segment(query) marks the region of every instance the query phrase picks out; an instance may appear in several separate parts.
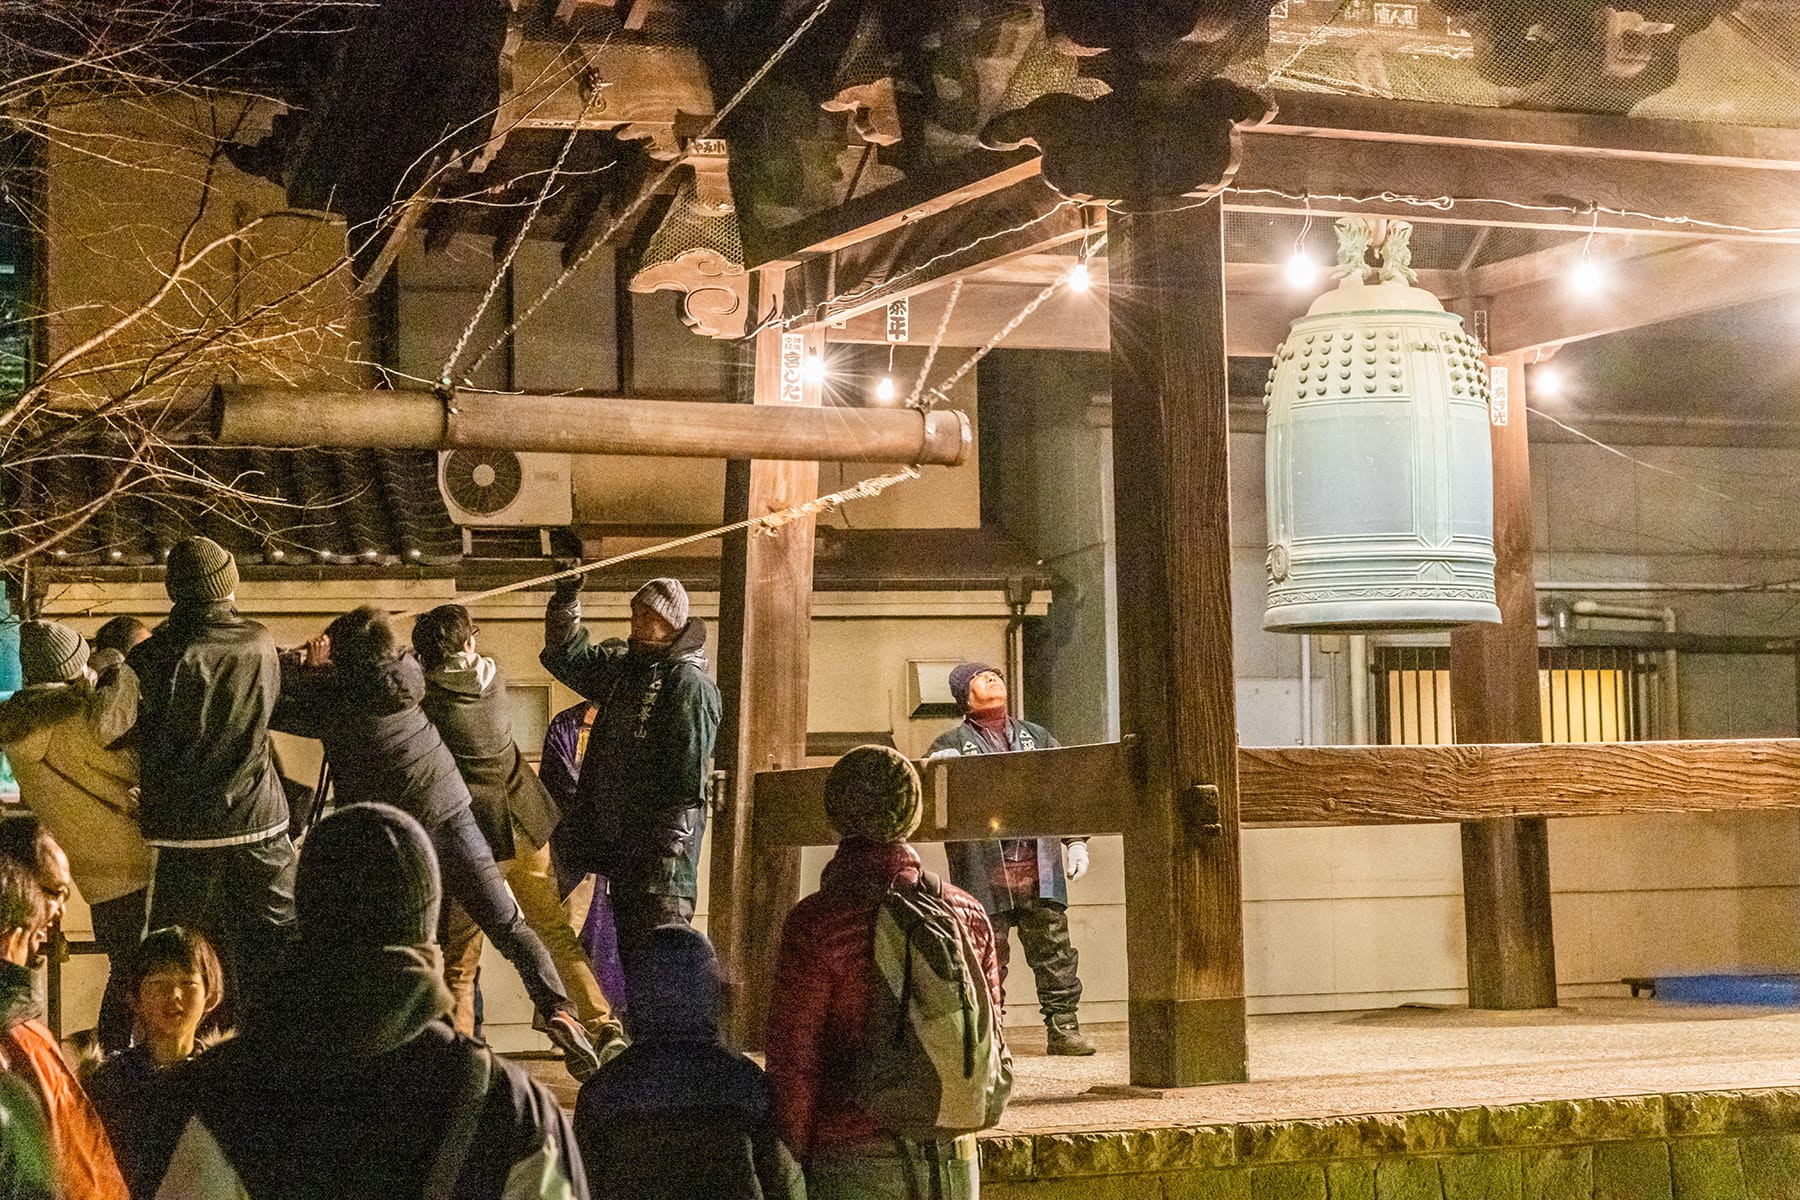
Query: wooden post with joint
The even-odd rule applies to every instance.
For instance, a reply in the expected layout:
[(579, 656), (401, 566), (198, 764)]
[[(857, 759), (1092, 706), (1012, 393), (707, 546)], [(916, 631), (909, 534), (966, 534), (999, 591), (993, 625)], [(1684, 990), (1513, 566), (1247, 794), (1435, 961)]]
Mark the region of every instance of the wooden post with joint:
[[(1493, 460), (1496, 591), (1502, 618), (1500, 625), (1472, 625), (1454, 631), (1451, 638), (1451, 697), (1456, 740), (1462, 743), (1520, 743), (1542, 741), (1524, 354), (1516, 353), (1489, 359), (1493, 396), (1490, 425)], [(1461, 825), (1469, 1004), (1475, 1009), (1522, 1009), (1555, 1007), (1557, 1000), (1546, 821), (1540, 818), (1487, 820)]]
[(1122, 729), (1139, 737), (1144, 779), (1124, 833), (1131, 1081), (1144, 1086), (1184, 1086), (1246, 1078), (1245, 1015), (1228, 502), (1227, 385), (1221, 202), (1215, 200), (1138, 213), (1116, 208), (1109, 216), (1110, 311)]
[[(721, 580), (719, 672), (724, 712), (715, 763), (730, 774), (725, 805), (714, 826), (709, 882), (709, 932), (738, 996), (728, 1017), (728, 1034), (738, 1046), (760, 1046), (779, 927), (799, 893), (799, 851), (791, 847), (758, 847), (753, 840), (754, 778), (758, 771), (801, 767), (805, 758), (815, 522), (805, 519), (782, 525), (773, 535), (737, 533), (724, 540)], [(823, 385), (805, 369), (806, 358), (824, 353), (822, 330), (788, 334), (777, 324), (756, 334), (751, 351), (751, 402), (757, 405), (820, 405)], [(732, 522), (776, 511), (814, 497), (820, 472), (816, 461), (731, 460), (727, 463), (725, 521)], [(777, 313), (782, 292), (780, 271), (764, 270), (757, 278), (761, 318)]]

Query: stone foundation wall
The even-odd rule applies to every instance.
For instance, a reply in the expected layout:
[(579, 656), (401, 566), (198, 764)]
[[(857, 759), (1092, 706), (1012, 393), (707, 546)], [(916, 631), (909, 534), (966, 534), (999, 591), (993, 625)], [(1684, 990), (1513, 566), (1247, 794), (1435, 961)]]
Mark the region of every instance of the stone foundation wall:
[(1120, 1131), (1001, 1134), (982, 1139), (983, 1200), (1800, 1200), (1800, 1088), (1735, 1092), (1696, 1092), (1280, 1122), (1179, 1126)]

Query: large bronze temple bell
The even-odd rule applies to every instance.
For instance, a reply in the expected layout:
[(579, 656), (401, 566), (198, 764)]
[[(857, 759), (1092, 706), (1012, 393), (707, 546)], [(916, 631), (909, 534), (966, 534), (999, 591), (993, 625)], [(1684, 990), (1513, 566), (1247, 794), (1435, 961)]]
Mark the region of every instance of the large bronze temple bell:
[[(1266, 480), (1269, 539), (1266, 630), (1297, 633), (1433, 628), (1501, 620), (1495, 597), (1489, 391), (1481, 347), (1431, 293), (1413, 285), (1407, 223), (1350, 218), (1337, 222), (1340, 285), (1317, 298), (1276, 353), (1264, 396), (1267, 407)], [(1372, 248), (1382, 262), (1376, 269), (1366, 262)]]

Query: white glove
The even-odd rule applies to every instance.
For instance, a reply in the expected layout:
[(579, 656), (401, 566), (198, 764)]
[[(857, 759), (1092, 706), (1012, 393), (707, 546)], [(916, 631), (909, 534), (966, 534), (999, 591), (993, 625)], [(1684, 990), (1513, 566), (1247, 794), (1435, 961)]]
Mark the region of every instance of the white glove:
[(1089, 854), (1086, 842), (1073, 842), (1064, 846), (1067, 881), (1072, 882), (1080, 880), (1087, 873), (1089, 865)]

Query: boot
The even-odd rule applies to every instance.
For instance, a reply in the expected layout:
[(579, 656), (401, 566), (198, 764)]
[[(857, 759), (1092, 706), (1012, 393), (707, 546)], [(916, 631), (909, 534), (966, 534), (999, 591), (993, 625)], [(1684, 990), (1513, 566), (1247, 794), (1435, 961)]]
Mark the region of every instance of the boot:
[(1096, 1046), (1080, 1032), (1077, 1015), (1071, 1013), (1053, 1015), (1046, 1020), (1047, 1036), (1047, 1054), (1054, 1056), (1091, 1056), (1097, 1052)]

